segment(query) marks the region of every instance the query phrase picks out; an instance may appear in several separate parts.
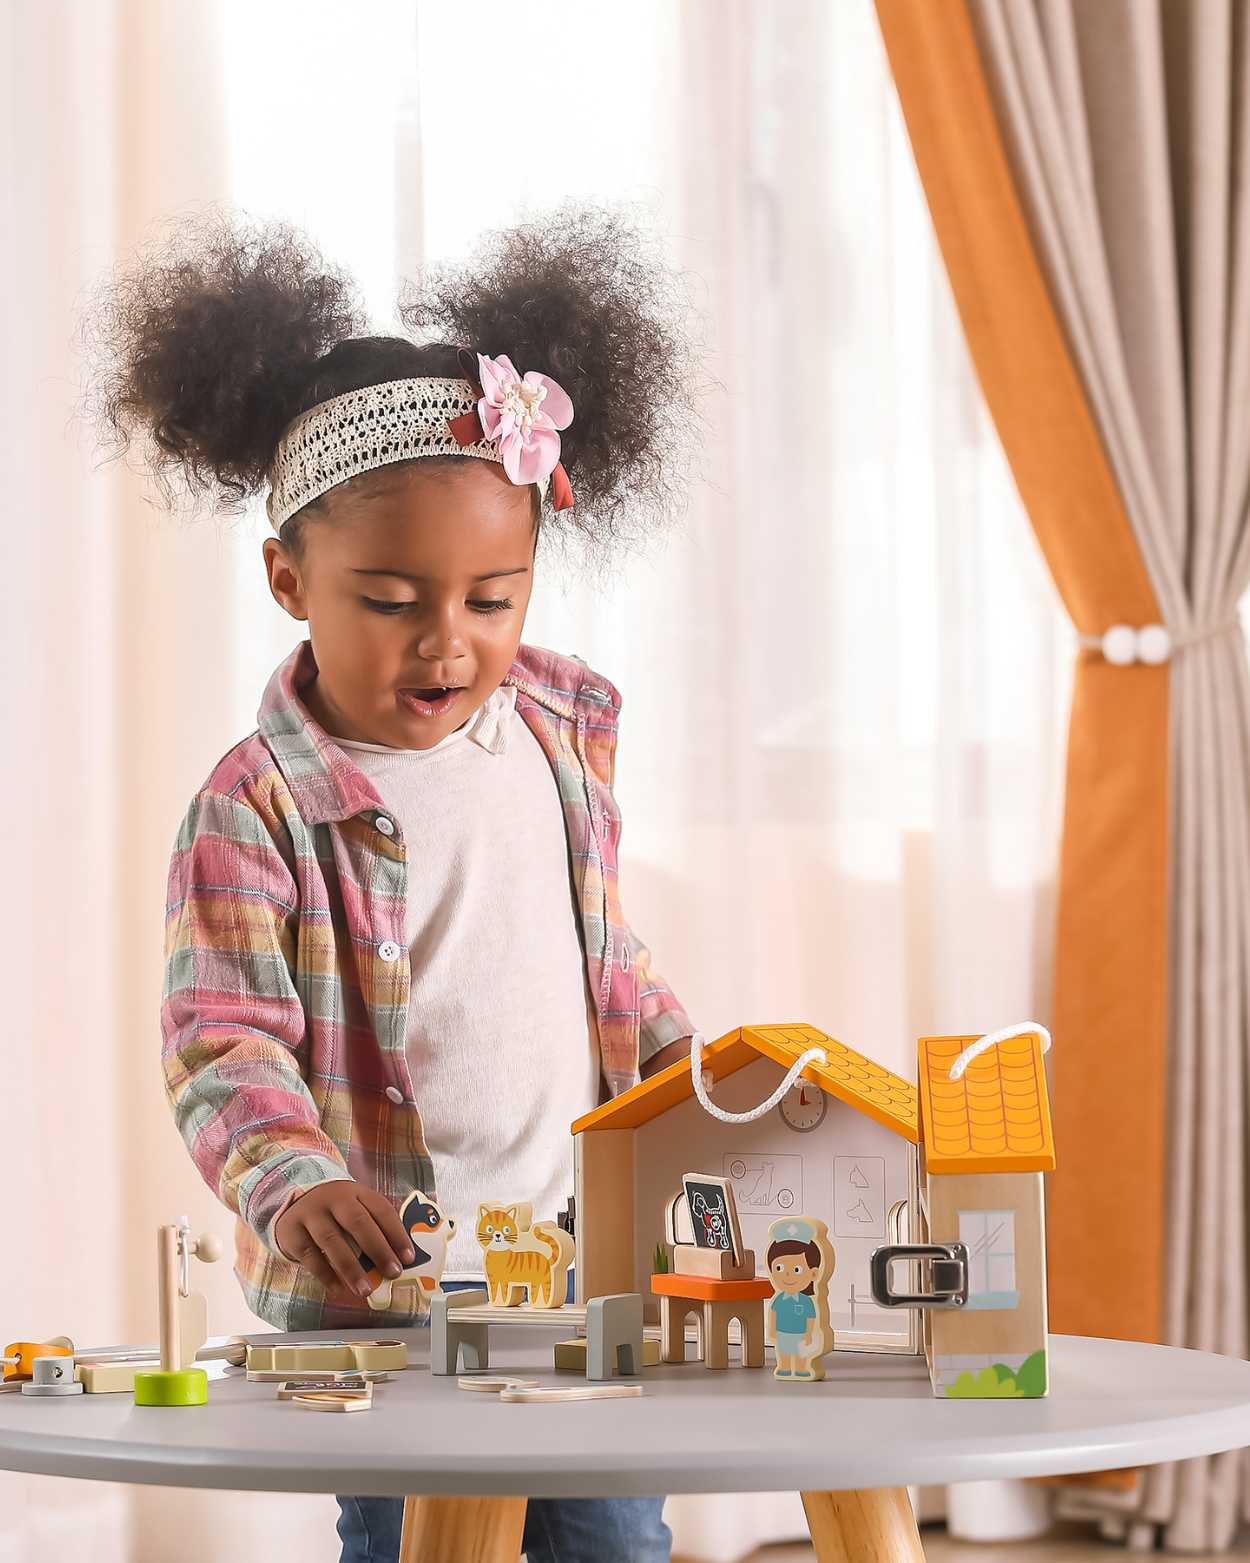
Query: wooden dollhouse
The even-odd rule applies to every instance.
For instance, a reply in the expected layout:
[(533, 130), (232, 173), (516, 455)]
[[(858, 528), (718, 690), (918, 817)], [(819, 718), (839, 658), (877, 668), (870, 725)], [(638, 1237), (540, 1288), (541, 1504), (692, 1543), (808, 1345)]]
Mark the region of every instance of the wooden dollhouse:
[[(713, 1103), (729, 1113), (748, 1111), (769, 1097), (805, 1051), (820, 1047), (825, 1061), (809, 1062), (775, 1109), (749, 1123), (727, 1124), (709, 1115), (696, 1097), (689, 1063), (675, 1064), (573, 1123), (577, 1232), (576, 1300), (628, 1292), (642, 1293), (651, 1324), (659, 1317), (650, 1284), (656, 1247), (665, 1245), (664, 1212), (684, 1173), (697, 1169), (731, 1181), (745, 1246), (764, 1256), (768, 1225), (791, 1212), (823, 1219), (838, 1259), (828, 1304), (838, 1349), (927, 1354), (935, 1393), (959, 1397), (1045, 1393), (1045, 1295), (1041, 1173), (1054, 1167), (1040, 1028), (977, 1053), (975, 1036), (920, 1039), (918, 1087), (810, 1025), (740, 1027), (703, 1048)], [(893, 1292), (889, 1278), (903, 1270), (912, 1286), (938, 1273), (915, 1245), (949, 1248), (966, 1294), (941, 1301), (917, 1291)]]

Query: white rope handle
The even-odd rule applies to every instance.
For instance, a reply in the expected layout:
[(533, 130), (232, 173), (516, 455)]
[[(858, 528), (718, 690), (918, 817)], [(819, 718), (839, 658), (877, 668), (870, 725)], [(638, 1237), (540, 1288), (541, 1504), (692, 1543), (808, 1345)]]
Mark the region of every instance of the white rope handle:
[(810, 1048), (798, 1057), (774, 1092), (762, 1103), (753, 1109), (742, 1113), (731, 1113), (715, 1105), (710, 1099), (703, 1077), (702, 1056), (705, 1038), (696, 1032), (691, 1041), (690, 1058), (692, 1081), (696, 1097), (707, 1112), (720, 1121), (731, 1124), (748, 1123), (761, 1117), (777, 1105), (794, 1084), (804, 1067), (813, 1062), (827, 1063), (827, 1055), (824, 1049), (817, 1047)]
[(956, 1058), (949, 1072), (949, 1079), (953, 1081), (960, 1079), (968, 1066), (974, 1059), (998, 1044), (1010, 1039), (1035, 1033), (1041, 1036), (1043, 1054), (1050, 1050), (1053, 1041), (1048, 1029), (1036, 1022), (1025, 1022), (984, 1035), (968, 1047)]

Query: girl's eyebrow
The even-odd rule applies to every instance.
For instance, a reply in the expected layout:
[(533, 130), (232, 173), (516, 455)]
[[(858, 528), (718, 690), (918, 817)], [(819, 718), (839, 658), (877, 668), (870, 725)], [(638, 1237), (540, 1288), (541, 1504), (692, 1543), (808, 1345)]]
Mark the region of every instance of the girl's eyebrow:
[[(351, 567), (351, 573), (366, 575), (377, 575), (394, 577), (420, 584), (424, 578), (411, 573), (389, 568), (370, 568), (366, 569)], [(510, 569), (488, 572), (473, 577), (474, 584), (494, 579), (509, 577), (528, 573), (528, 565)]]

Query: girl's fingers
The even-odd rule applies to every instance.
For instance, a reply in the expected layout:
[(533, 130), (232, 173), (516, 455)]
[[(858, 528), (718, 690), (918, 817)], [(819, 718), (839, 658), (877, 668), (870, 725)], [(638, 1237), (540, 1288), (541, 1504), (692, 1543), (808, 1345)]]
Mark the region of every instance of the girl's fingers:
[(339, 1220), (357, 1244), (384, 1275), (394, 1278), (400, 1274), (401, 1267), (393, 1247), (378, 1222), (364, 1205), (358, 1203), (340, 1215)]
[(322, 1285), (327, 1287), (338, 1284), (333, 1270), (318, 1248), (315, 1240), (305, 1228), (301, 1227), (288, 1242), (289, 1257), (305, 1269), (309, 1270)]
[(402, 1263), (407, 1264), (415, 1257), (411, 1238), (396, 1210), (387, 1200), (371, 1191), (363, 1191), (359, 1202), (380, 1228), (389, 1247)]
[(348, 1290), (358, 1296), (367, 1295), (371, 1288), (360, 1265), (356, 1252), (348, 1241), (336, 1219), (327, 1212), (312, 1215), (307, 1226), (310, 1234), (337, 1277)]

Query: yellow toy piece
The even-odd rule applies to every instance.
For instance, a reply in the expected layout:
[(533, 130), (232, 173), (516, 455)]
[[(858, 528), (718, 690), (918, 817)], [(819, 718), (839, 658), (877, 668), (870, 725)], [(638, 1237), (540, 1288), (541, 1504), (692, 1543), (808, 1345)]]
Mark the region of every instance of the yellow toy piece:
[(1042, 1038), (1037, 1031), (1003, 1039), (971, 1059), (961, 1074), (953, 1080), (950, 1072), (961, 1054), (979, 1040), (977, 1035), (921, 1038), (918, 1043), (919, 1086), (925, 1139), (925, 1165), (929, 1174), (1045, 1172), (1054, 1170), (1056, 1164), (1044, 1070)]
[(33, 1361), (38, 1356), (72, 1356), (72, 1345), (66, 1337), (55, 1337), (45, 1342), (20, 1341), (11, 1343), (5, 1347), (2, 1360), (2, 1382), (19, 1381), (31, 1381), (33, 1374)]

